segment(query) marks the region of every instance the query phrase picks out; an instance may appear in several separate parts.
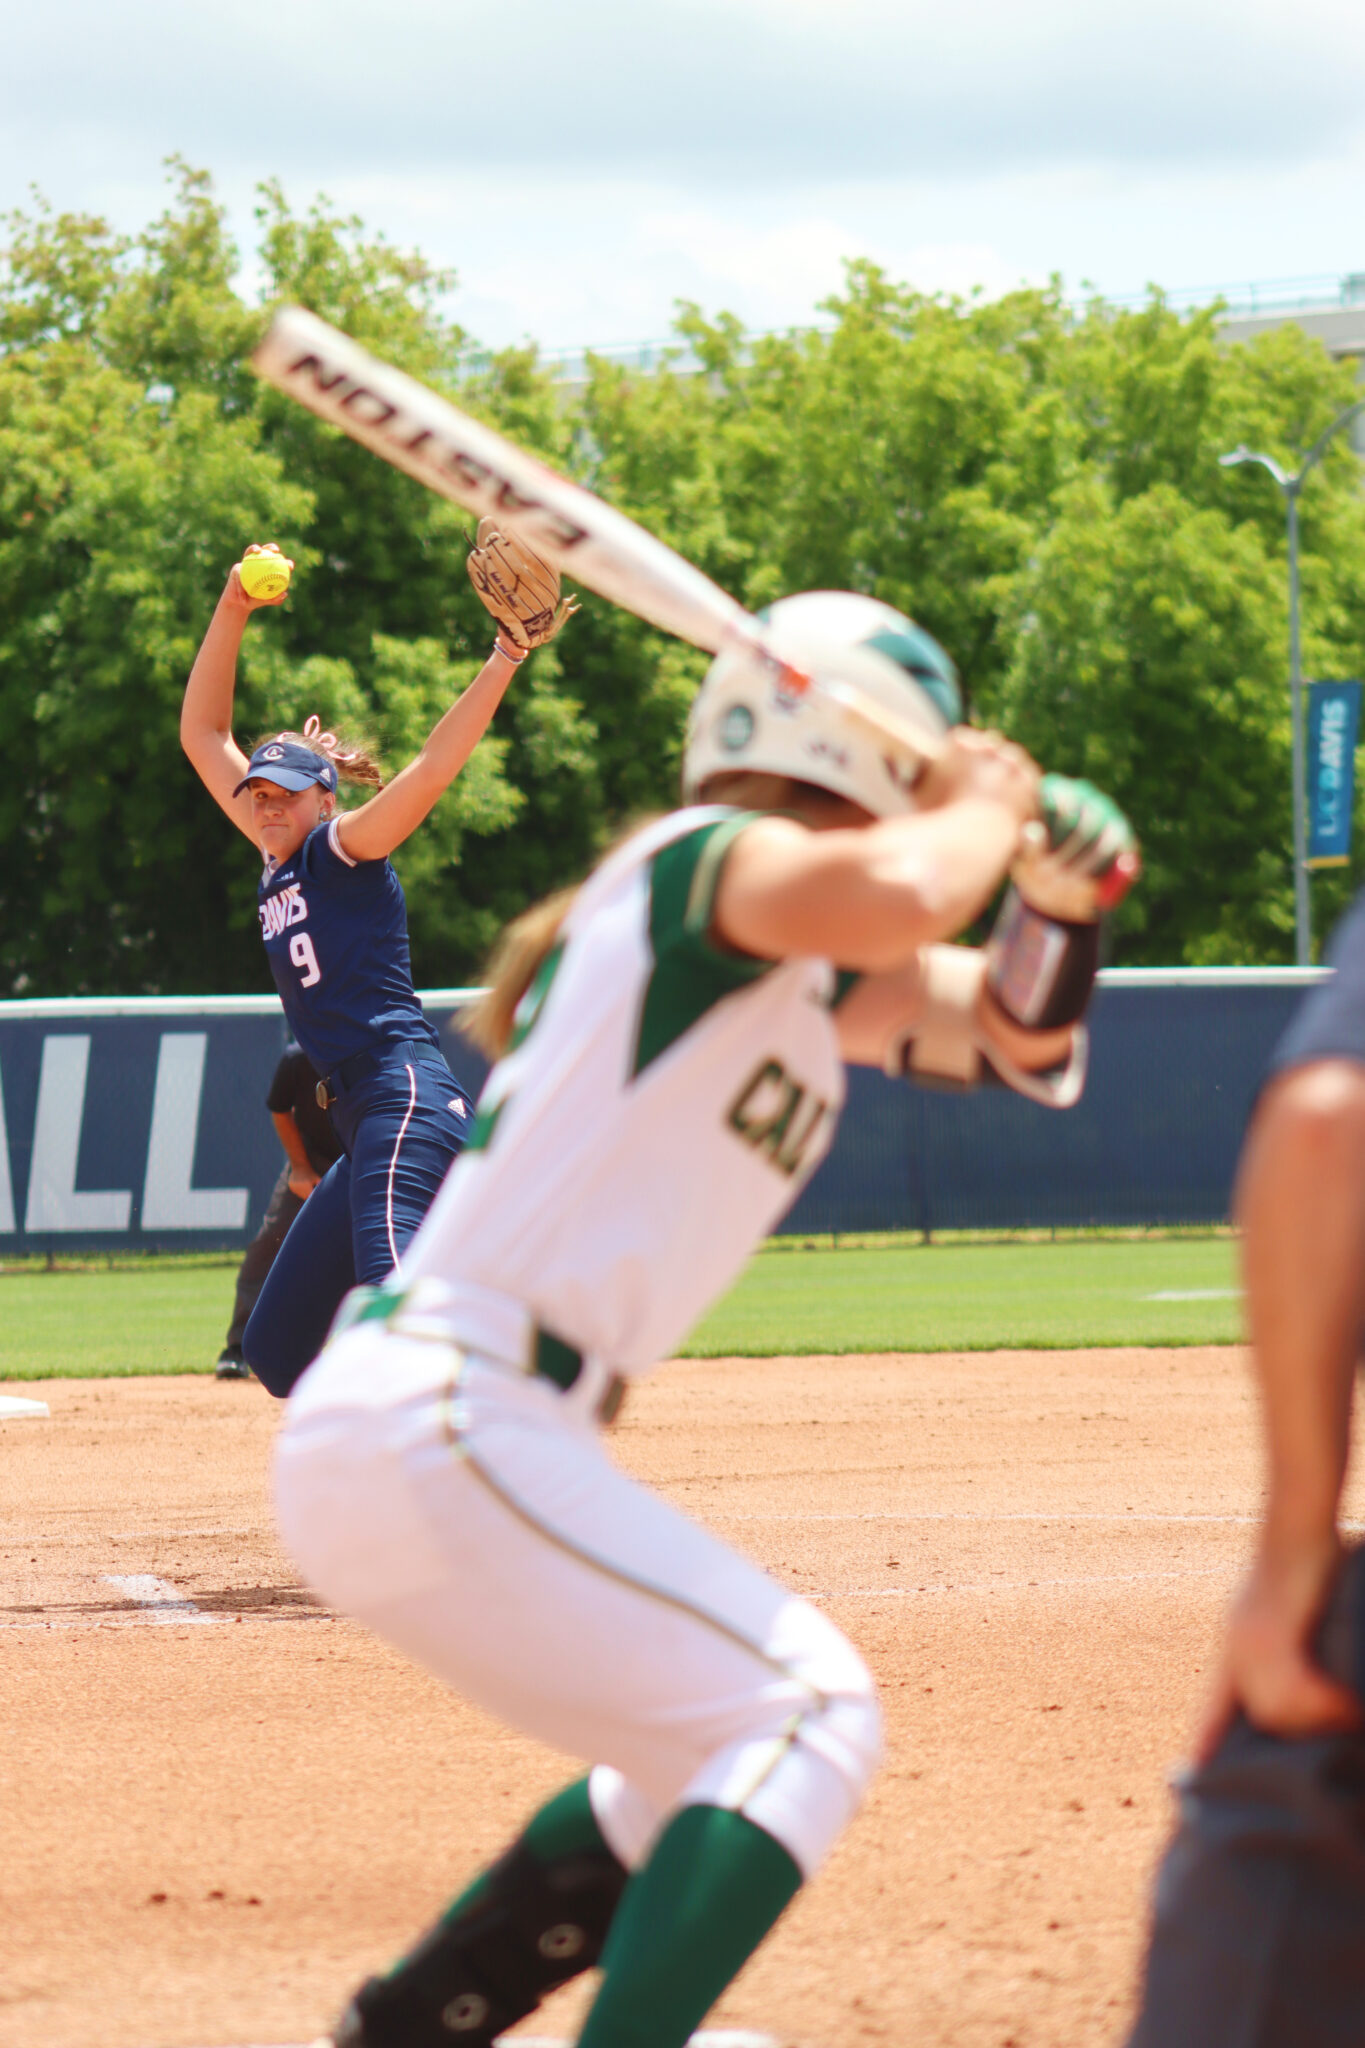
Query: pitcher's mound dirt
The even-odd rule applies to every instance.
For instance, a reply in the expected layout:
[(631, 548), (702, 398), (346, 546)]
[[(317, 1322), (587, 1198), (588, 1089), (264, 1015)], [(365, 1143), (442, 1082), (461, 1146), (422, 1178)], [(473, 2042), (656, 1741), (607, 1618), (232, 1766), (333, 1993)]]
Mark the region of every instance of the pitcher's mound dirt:
[[(709, 2024), (767, 2031), (794, 2048), (1078, 2048), (1122, 2039), (1151, 1873), (1170, 1815), (1164, 1782), (1208, 1673), (1219, 1613), (1248, 1548), (1259, 1488), (1253, 1417), (1242, 1360), (1227, 1349), (684, 1362), (635, 1391), (615, 1438), (622, 1462), (828, 1609), (872, 1662), (887, 1706), (889, 1756), (862, 1815)], [(191, 1378), (26, 1385), (52, 1416), (0, 1423), (0, 2033), (8, 2048), (182, 2048), (310, 2040), (357, 1981), (392, 1957), (572, 1767), (485, 1719), (302, 1590), (270, 1527), (265, 1475), (277, 1410), (257, 1386)], [(568, 1993), (525, 2025), (528, 2035), (568, 2037), (583, 2000)]]

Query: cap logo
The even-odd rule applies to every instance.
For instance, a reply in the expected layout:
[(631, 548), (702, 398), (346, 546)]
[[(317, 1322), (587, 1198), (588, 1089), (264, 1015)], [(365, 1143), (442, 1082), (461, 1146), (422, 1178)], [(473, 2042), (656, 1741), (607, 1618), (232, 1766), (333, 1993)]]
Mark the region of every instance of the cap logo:
[(260, 752), (260, 759), (267, 761), (278, 761), (285, 758), (285, 749), (278, 744), (265, 747)]
[(754, 715), (749, 707), (741, 703), (731, 705), (720, 720), (718, 734), (719, 745), (726, 751), (736, 753), (742, 750), (752, 738), (755, 725)]

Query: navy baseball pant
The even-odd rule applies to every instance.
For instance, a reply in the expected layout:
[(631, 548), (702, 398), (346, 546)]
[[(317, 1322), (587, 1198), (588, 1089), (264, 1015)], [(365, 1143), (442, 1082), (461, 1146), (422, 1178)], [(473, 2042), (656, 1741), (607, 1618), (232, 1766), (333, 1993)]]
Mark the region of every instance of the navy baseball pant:
[(439, 1056), (388, 1062), (335, 1100), (330, 1114), (345, 1151), (308, 1198), (289, 1231), (261, 1292), (243, 1336), (243, 1354), (270, 1393), (284, 1399), (320, 1350), (343, 1297), (356, 1284), (379, 1284), (388, 1277), (425, 1215), (473, 1125), (473, 1108)]

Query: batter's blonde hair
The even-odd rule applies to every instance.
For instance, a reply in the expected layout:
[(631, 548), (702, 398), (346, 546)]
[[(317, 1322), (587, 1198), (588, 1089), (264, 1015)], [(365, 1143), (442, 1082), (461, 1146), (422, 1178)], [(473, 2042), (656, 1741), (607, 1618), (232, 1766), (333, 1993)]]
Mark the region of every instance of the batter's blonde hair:
[(516, 1010), (557, 941), (566, 918), (580, 890), (575, 886), (557, 891), (521, 915), (504, 930), (488, 962), (486, 990), (461, 1020), (461, 1030), (481, 1050), (495, 1061), (504, 1054), (512, 1037)]
[[(557, 942), (563, 925), (579, 891), (577, 886), (559, 890), (521, 915), (504, 930), (487, 964), (485, 992), (461, 1019), (461, 1030), (488, 1056), (496, 1061), (506, 1052), (514, 1030), (516, 1009)], [(733, 771), (711, 777), (699, 793), (698, 801), (722, 803), (746, 810), (777, 811), (796, 807), (802, 795), (825, 797), (826, 793), (782, 775), (756, 771)], [(636, 818), (606, 850), (604, 859), (654, 820)]]

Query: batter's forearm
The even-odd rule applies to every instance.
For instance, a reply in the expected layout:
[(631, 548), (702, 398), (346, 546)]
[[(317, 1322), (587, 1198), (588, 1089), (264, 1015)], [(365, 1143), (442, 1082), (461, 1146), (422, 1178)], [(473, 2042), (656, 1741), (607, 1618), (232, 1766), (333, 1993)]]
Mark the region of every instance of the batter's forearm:
[(873, 845), (865, 895), (853, 908), (866, 925), (865, 944), (874, 945), (874, 927), (891, 923), (907, 933), (917, 928), (920, 944), (954, 937), (988, 905), (1018, 847), (1020, 820), (1002, 805), (985, 798), (967, 797), (937, 811), (868, 828)]
[(988, 1049), (994, 1046), (1014, 1065), (1026, 1071), (1047, 1071), (1064, 1063), (1071, 1055), (1076, 1026), (1070, 1023), (1056, 1029), (1028, 1028), (1019, 1025), (1005, 1013), (991, 996), (988, 988), (983, 987), (978, 1016), (981, 1032)]
[(1365, 1068), (1335, 1061), (1293, 1070), (1270, 1086), (1257, 1112), (1245, 1149), (1237, 1196), (1249, 1320), (1262, 1406), (1268, 1464), (1267, 1541), (1325, 1542), (1333, 1533), (1349, 1449), (1351, 1403), (1365, 1312)]
[[(899, 1071), (899, 1057), (923, 1021), (930, 950), (922, 948), (907, 965), (863, 978), (838, 1006), (835, 1022), (844, 1059)], [(1058, 1030), (1032, 1030), (1019, 1027), (993, 1004), (985, 989), (985, 957), (979, 949), (953, 947), (950, 957), (963, 977), (961, 1032), (963, 1047), (970, 1043), (989, 1055), (993, 1047), (1024, 1071), (1043, 1071), (1062, 1065), (1071, 1055), (1074, 1031), (1070, 1025)]]
[(938, 809), (855, 828), (797, 835), (780, 820), (766, 820), (737, 838), (720, 881), (714, 922), (718, 936), (735, 948), (773, 959), (811, 953), (865, 973), (880, 973), (912, 962), (920, 946), (955, 935), (985, 907), (1008, 867), (1019, 842), (1020, 818), (1005, 803), (969, 794)]

